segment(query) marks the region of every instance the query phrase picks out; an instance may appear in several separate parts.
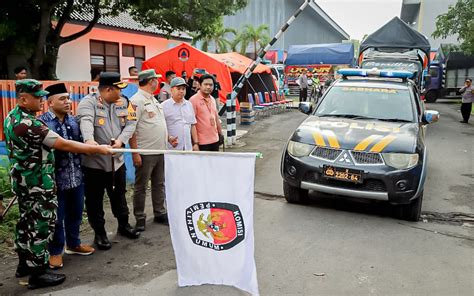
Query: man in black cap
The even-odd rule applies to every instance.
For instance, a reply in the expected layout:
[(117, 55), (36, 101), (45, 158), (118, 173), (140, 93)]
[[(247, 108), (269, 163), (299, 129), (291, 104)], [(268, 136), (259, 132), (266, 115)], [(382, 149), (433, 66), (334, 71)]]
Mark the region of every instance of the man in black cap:
[[(83, 98), (79, 104), (77, 113), (84, 142), (91, 144), (111, 144), (113, 148), (121, 148), (127, 143), (134, 133), (136, 124), (136, 116), (135, 111), (126, 99), (121, 96), (121, 89), (126, 87), (127, 83), (121, 81), (119, 73), (107, 72), (100, 73), (98, 91)], [(125, 196), (126, 190), (126, 179), (124, 159), (123, 154), (117, 154), (112, 157), (103, 157), (99, 155), (87, 156), (83, 158), (82, 167), (84, 173), (85, 189), (85, 201), (89, 222), (95, 233), (95, 242), (100, 250), (110, 249), (111, 245), (106, 235), (103, 205), (104, 190), (106, 190), (110, 200), (112, 211), (118, 222), (118, 233), (128, 238), (135, 239), (139, 237), (140, 233), (133, 229), (128, 222), (129, 212)]]
[[(65, 254), (91, 255), (95, 250), (90, 246), (82, 244), (79, 235), (80, 226), (82, 221), (82, 217), (84, 204), (84, 195), (83, 176), (81, 166), (81, 155), (74, 153), (56, 150), (54, 153), (55, 157), (55, 166), (57, 193), (58, 202), (57, 215), (53, 240), (48, 244), (50, 256), (49, 261), (50, 268), (54, 269), (63, 267), (62, 253), (66, 242)], [(74, 116), (70, 114), (72, 102), (64, 82), (48, 86), (45, 90), (49, 92), (47, 96), (49, 111), (39, 116), (48, 126), (52, 130), (59, 134), (62, 138), (78, 142), (82, 142), (82, 138), (77, 120)]]

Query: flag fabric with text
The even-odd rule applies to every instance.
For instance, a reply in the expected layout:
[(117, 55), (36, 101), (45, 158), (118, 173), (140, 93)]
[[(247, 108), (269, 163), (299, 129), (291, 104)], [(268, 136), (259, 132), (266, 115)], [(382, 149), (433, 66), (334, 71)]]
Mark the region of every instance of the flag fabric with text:
[(227, 285), (233, 286), (254, 295), (258, 295), (258, 287), (254, 253), (253, 209), (254, 197), (255, 154), (245, 153), (218, 153), (214, 155), (204, 154), (165, 154), (165, 175), (166, 199), (171, 237), (176, 259), (179, 286), (185, 286), (206, 284)]

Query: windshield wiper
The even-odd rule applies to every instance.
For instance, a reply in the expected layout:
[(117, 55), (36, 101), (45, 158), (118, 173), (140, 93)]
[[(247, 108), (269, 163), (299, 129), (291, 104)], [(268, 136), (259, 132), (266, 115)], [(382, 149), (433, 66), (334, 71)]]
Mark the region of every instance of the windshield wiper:
[(377, 120), (391, 122), (412, 122), (412, 121), (404, 119), (394, 118), (380, 118), (364, 116), (360, 115), (350, 114), (324, 114), (320, 115), (316, 115), (319, 117), (337, 117), (354, 119), (358, 119)]
[(377, 118), (377, 120), (391, 122), (412, 122), (412, 121), (404, 119), (394, 118)]
[(316, 115), (319, 117), (338, 117), (354, 119), (378, 119), (376, 118), (363, 116), (359, 115), (351, 114), (324, 114), (320, 115)]

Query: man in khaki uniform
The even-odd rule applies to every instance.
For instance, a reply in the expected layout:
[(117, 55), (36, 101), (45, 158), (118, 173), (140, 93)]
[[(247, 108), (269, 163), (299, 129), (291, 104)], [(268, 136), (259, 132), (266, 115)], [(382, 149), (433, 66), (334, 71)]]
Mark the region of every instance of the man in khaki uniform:
[[(130, 140), (130, 148), (166, 150), (167, 142), (169, 142), (176, 147), (177, 139), (173, 138), (169, 139), (168, 136), (166, 123), (161, 104), (154, 98), (153, 94), (158, 87), (158, 76), (153, 69), (140, 72), (138, 76), (139, 84), (139, 90), (131, 99), (132, 106), (136, 112), (137, 123), (135, 133)], [(137, 223), (135, 229), (138, 231), (145, 231), (145, 225), (146, 215), (144, 211), (145, 204), (146, 188), (149, 180), (151, 180), (151, 191), (154, 216), (154, 222), (168, 224), (166, 211), (164, 207), (165, 192), (164, 187), (164, 158), (163, 154), (145, 154), (133, 153), (133, 162), (136, 170), (133, 201), (135, 218)]]

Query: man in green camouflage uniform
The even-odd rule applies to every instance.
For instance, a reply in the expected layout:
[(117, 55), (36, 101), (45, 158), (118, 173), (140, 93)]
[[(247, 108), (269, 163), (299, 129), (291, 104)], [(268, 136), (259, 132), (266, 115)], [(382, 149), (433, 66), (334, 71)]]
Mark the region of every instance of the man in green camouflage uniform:
[(53, 236), (56, 217), (57, 202), (54, 175), (54, 159), (53, 148), (78, 153), (92, 153), (111, 154), (109, 146), (93, 146), (63, 139), (56, 133), (48, 129), (47, 124), (35, 118), (35, 113), (42, 110), (42, 98), (49, 92), (43, 91), (41, 82), (31, 79), (16, 81), (16, 89), (18, 104), (7, 116), (4, 123), (4, 131), (6, 138), (7, 148), (11, 164), (11, 172), (12, 190), (18, 198), (20, 217), (16, 227), (15, 240), (15, 245), (19, 260), (16, 276), (20, 277), (30, 275), (29, 282), (29, 288), (35, 288), (56, 285), (62, 283), (65, 279), (65, 275), (46, 272), (49, 256), (47, 245)]

